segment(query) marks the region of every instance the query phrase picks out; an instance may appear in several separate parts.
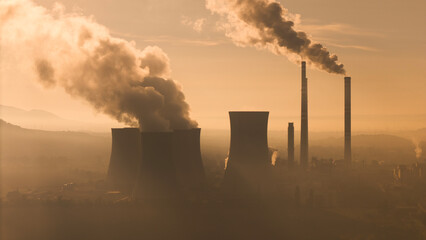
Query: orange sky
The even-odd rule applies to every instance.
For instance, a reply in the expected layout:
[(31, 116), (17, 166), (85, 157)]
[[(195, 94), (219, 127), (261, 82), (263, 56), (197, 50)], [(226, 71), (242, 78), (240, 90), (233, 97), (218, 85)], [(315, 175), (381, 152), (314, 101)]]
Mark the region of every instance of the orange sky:
[[(210, 13), (205, 7), (205, 2), (200, 0), (145, 0), (141, 1), (63, 0), (58, 2), (62, 3), (68, 11), (77, 11), (87, 15), (93, 15), (97, 22), (109, 28), (113, 36), (133, 41), (140, 50), (149, 45), (156, 45), (162, 48), (170, 58), (173, 79), (181, 83), (192, 110), (191, 114), (203, 128), (227, 128), (229, 124), (227, 112), (231, 110), (270, 110), (270, 129), (285, 129), (288, 121), (294, 121), (297, 129), (300, 121), (300, 68), (282, 56), (277, 56), (267, 51), (248, 47), (237, 47), (217, 27), (218, 17)], [(315, 40), (322, 43), (332, 52), (338, 55), (352, 79), (352, 97), (353, 130), (385, 130), (410, 129), (426, 127), (426, 30), (424, 26), (426, 2), (422, 0), (412, 0), (409, 4), (393, 0), (369, 1), (365, 0), (351, 1), (328, 0), (324, 1), (307, 0), (303, 1), (289, 0), (280, 2), (293, 14), (301, 14), (298, 29), (306, 31)], [(1, 76), (0, 104), (29, 109), (44, 109), (66, 118), (84, 121), (116, 122), (101, 114), (96, 114), (90, 105), (81, 100), (70, 97), (59, 88), (46, 90), (35, 81), (29, 66), (18, 65), (22, 56), (12, 56), (1, 54)], [(330, 74), (314, 69), (308, 69), (310, 129), (314, 131), (343, 131), (343, 76)], [(54, 1), (38, 0), (39, 4), (51, 8)]]

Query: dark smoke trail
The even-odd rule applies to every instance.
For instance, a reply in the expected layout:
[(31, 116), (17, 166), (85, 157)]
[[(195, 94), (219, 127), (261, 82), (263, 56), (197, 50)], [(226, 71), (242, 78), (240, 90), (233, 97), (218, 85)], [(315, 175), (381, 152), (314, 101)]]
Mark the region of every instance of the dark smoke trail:
[(240, 45), (248, 45), (267, 48), (276, 53), (281, 54), (293, 53), (298, 55), (312, 63), (319, 68), (331, 73), (341, 74), (345, 74), (343, 64), (337, 63), (338, 59), (336, 55), (332, 55), (327, 49), (320, 44), (314, 43), (308, 38), (306, 33), (294, 30), (294, 22), (286, 19), (285, 15), (287, 11), (282, 5), (274, 0), (207, 0), (207, 8), (214, 12), (226, 17), (226, 23), (221, 26), (225, 31), (227, 36), (233, 39), (233, 41)]
[(117, 38), (112, 37), (107, 29), (90, 18), (75, 14), (65, 14), (62, 6), (57, 5), (50, 11), (27, 0), (0, 1), (0, 26), (2, 35), (0, 48), (5, 49), (15, 49), (10, 53), (19, 57), (23, 67), (26, 61), (31, 61), (34, 69), (38, 80), (45, 87), (61, 86), (69, 94), (83, 99), (90, 103), (95, 109), (131, 126), (139, 126), (146, 131), (163, 131), (173, 129), (185, 129), (196, 127), (197, 123), (190, 118), (189, 114), (190, 110), (180, 86), (174, 81), (168, 78), (170, 73), (169, 60), (166, 54), (158, 47), (148, 47), (141, 51), (136, 48), (133, 43)]

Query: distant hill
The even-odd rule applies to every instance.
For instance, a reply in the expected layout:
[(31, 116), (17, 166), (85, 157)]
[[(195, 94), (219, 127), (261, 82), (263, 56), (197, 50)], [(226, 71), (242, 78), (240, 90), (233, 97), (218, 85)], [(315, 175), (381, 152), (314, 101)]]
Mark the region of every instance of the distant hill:
[(6, 122), (0, 119), (0, 156), (1, 182), (4, 194), (9, 190), (28, 187), (55, 185), (60, 185), (67, 182), (84, 181), (99, 179), (104, 179), (108, 167), (111, 148), (111, 140), (110, 135), (93, 134), (80, 132), (35, 130), (23, 128)]
[(108, 156), (111, 140), (110, 135), (93, 134), (80, 132), (60, 131), (51, 131), (27, 129), (7, 122), (0, 119), (0, 143), (1, 151), (0, 155), (3, 162), (11, 161), (11, 159), (17, 159), (22, 158), (33, 159), (45, 156), (50, 156), (65, 157), (76, 162), (90, 162), (91, 159), (95, 158)]
[(27, 111), (15, 107), (0, 105), (0, 115), (2, 116), (9, 115), (12, 117), (19, 117), (21, 118), (26, 117), (30, 117), (40, 119), (59, 119), (64, 120), (56, 115), (46, 111), (42, 110), (35, 109)]
[(16, 124), (24, 127), (36, 129), (55, 130), (66, 130), (73, 129), (80, 123), (69, 120), (64, 119), (52, 113), (42, 110), (31, 110), (27, 111), (14, 107), (0, 105), (0, 118), (8, 122)]
[(35, 129), (47, 130), (54, 131), (61, 131), (65, 130), (72, 131), (108, 131), (112, 127), (117, 127), (118, 123), (113, 126), (109, 124), (105, 123), (93, 123), (76, 121), (63, 118), (52, 113), (47, 111), (35, 109), (33, 110), (24, 110), (19, 108), (8, 106), (0, 105), (0, 118), (6, 121), (26, 128)]

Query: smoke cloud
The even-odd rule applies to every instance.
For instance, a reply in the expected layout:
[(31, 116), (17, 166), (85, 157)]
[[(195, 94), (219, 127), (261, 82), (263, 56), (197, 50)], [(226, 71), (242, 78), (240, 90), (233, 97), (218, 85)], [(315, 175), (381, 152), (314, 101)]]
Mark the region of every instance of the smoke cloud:
[[(336, 55), (331, 54), (324, 46), (309, 39), (305, 32), (295, 30), (293, 21), (291, 21), (287, 10), (279, 3), (274, 0), (207, 0), (206, 6), (212, 13), (216, 13), (224, 17), (225, 22), (219, 26), (225, 31), (226, 35), (232, 39), (237, 45), (244, 46), (254, 46), (260, 48), (266, 48), (277, 54), (287, 55), (292, 60), (297, 61), (300, 57), (315, 65), (317, 67), (330, 73), (345, 74), (343, 64), (340, 64)], [(295, 54), (300, 56), (298, 59)]]
[(0, 2), (0, 9), (1, 49), (16, 49), (16, 54), (21, 53), (22, 62), (30, 61), (36, 77), (44, 87), (60, 86), (69, 94), (85, 100), (91, 104), (95, 109), (131, 126), (140, 126), (143, 131), (164, 131), (174, 129), (186, 129), (196, 127), (197, 123), (191, 119), (189, 115), (190, 109), (180, 86), (170, 78), (169, 58), (159, 47), (149, 46), (142, 51), (136, 48), (134, 43), (111, 36), (107, 28), (99, 24), (91, 17), (86, 17), (76, 13), (66, 13), (61, 5), (56, 4), (51, 11), (28, 0), (6, 0)]

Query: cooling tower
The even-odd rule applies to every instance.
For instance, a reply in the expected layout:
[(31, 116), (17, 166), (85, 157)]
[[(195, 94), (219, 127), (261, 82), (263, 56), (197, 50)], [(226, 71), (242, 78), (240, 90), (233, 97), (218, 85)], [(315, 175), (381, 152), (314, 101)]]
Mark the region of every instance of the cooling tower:
[(176, 174), (180, 189), (187, 193), (201, 190), (204, 186), (205, 182), (205, 176), (203, 164), (201, 156), (200, 141), (200, 136), (201, 128), (193, 128), (195, 129), (181, 130), (175, 130), (173, 133), (173, 160), (176, 167)]
[(131, 193), (137, 178), (137, 167), (141, 155), (140, 132), (138, 128), (112, 128), (112, 145), (110, 163), (108, 171), (108, 176), (107, 180), (109, 184), (113, 189), (121, 191), (125, 193)]
[(269, 112), (229, 112), (231, 129), (231, 138), (229, 156), (225, 173), (224, 184), (225, 190), (238, 194), (239, 193), (256, 194), (262, 189), (270, 164), (268, 160), (267, 125)]
[(308, 159), (309, 159), (308, 146), (308, 94), (306, 72), (306, 62), (302, 61), (302, 78), (301, 105), (301, 122), (300, 155), (300, 163), (302, 168), (304, 169), (308, 168), (309, 164)]
[(344, 156), (345, 162), (349, 167), (351, 164), (351, 77), (346, 77), (344, 78), (345, 82), (345, 149)]
[(154, 201), (152, 202), (167, 200), (175, 198), (177, 193), (177, 187), (176, 170), (172, 156), (172, 152), (173, 132), (142, 132), (141, 136), (142, 148), (142, 155), (139, 170), (138, 178), (134, 193), (134, 197), (139, 200)]
[(294, 165), (294, 124), (291, 122), (289, 122), (288, 125), (288, 163), (289, 167), (293, 167)]

